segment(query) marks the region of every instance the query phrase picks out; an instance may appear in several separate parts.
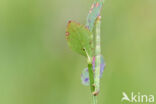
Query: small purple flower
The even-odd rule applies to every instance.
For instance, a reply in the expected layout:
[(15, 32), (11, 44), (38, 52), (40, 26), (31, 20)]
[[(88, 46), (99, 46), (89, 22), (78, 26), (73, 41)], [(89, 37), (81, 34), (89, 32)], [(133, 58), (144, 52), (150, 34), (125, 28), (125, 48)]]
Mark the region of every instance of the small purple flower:
[[(88, 68), (85, 68), (82, 72), (81, 77), (82, 83), (87, 86), (90, 84), (89, 75)], [(100, 72), (100, 77), (101, 79), (104, 69), (105, 65), (104, 60), (102, 55), (101, 56)], [(95, 55), (93, 58), (92, 66), (93, 64), (93, 72), (95, 72)]]

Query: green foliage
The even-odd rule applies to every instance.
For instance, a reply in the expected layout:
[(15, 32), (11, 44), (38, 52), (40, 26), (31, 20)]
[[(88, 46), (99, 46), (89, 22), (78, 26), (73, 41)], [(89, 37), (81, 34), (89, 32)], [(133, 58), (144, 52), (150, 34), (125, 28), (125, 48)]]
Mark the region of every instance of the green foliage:
[(91, 36), (92, 34), (93, 33), (89, 31), (85, 26), (81, 25), (78, 23), (71, 21), (69, 21), (68, 24), (66, 32), (66, 37), (69, 47), (78, 53), (82, 55), (88, 57), (86, 56), (92, 57), (93, 53), (93, 49), (92, 51), (93, 48), (92, 45), (93, 41)]
[[(95, 0), (90, 10), (87, 18), (87, 22), (86, 26), (84, 26), (70, 20), (67, 26), (66, 34), (66, 38), (68, 42), (68, 44), (73, 50), (82, 55), (87, 57), (88, 59), (88, 69), (90, 84), (91, 93), (92, 93), (94, 100), (93, 98), (93, 103), (96, 104), (96, 97), (99, 91), (100, 83), (100, 57), (96, 57), (98, 58), (95, 60), (96, 65), (95, 66), (95, 71), (93, 69), (92, 60), (91, 60), (93, 56), (96, 56), (94, 57), (101, 55), (100, 39), (100, 17), (101, 19), (100, 12), (103, 4), (103, 0)], [(95, 37), (93, 37), (93, 28), (96, 28)], [(86, 80), (88, 81), (88, 77)], [(93, 70), (95, 73), (94, 75)], [(99, 22), (97, 22), (98, 20)], [(95, 45), (95, 49), (94, 47)], [(93, 54), (94, 52), (94, 55)]]
[(90, 31), (92, 31), (95, 25), (95, 22), (98, 16), (100, 16), (101, 11), (103, 4), (103, 0), (95, 0), (92, 5), (90, 11), (89, 9), (89, 13), (87, 17), (87, 21), (86, 25)]

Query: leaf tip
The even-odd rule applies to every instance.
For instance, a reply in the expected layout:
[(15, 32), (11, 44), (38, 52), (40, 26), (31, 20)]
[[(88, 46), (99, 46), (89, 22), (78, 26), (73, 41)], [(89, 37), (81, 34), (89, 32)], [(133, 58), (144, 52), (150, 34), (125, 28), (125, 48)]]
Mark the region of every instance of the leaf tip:
[(68, 28), (72, 21), (70, 19), (67, 24), (67, 28)]
[(69, 20), (68, 23), (69, 24), (73, 21), (71, 20)]

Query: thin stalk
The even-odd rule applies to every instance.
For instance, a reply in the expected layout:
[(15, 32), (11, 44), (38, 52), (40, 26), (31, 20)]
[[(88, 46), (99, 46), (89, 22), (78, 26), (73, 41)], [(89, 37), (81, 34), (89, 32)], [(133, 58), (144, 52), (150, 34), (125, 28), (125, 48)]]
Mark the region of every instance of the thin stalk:
[(93, 85), (94, 83), (94, 76), (93, 71), (92, 62), (90, 60), (88, 63), (88, 69), (90, 82), (90, 86), (91, 92), (94, 92), (95, 89)]
[[(90, 85), (91, 93), (93, 93), (95, 91), (95, 87), (93, 86), (94, 82), (94, 76), (93, 71), (92, 62), (90, 61), (89, 60), (88, 65), (89, 77), (90, 81)], [(97, 104), (96, 98), (97, 97), (92, 94), (92, 104)]]
[(88, 60), (88, 70), (89, 74), (90, 84), (91, 93), (94, 92), (95, 88), (93, 85), (94, 83), (94, 75), (93, 71), (92, 60), (90, 59), (92, 59), (88, 54), (86, 50), (87, 49), (84, 49), (86, 53)]
[(92, 101), (93, 104), (97, 104), (97, 96), (92, 95), (93, 100)]
[(101, 20), (101, 16), (98, 16), (95, 24), (96, 27), (95, 32), (95, 58), (96, 56), (95, 63), (95, 75), (93, 72), (93, 68), (91, 59), (88, 55), (87, 53), (88, 59), (88, 68), (90, 83), (90, 87), (92, 95), (92, 104), (97, 104), (97, 95), (99, 91), (100, 87), (100, 70), (101, 56), (101, 52), (100, 37), (100, 30)]

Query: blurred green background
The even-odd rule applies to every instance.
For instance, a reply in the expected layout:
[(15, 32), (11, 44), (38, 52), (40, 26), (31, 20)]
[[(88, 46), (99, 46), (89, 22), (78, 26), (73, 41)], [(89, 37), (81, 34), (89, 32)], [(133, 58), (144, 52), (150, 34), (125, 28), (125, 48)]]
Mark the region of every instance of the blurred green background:
[[(86, 62), (84, 57), (81, 57), (70, 49), (67, 45), (65, 37), (65, 31), (68, 20), (74, 20), (79, 22), (85, 24), (87, 15), (93, 0), (0, 0), (0, 104), (90, 104), (91, 100), (89, 88), (82, 85), (81, 83), (80, 76), (82, 69), (86, 67)], [(129, 94), (133, 91), (135, 93), (139, 92), (142, 94), (151, 94), (156, 95), (156, 20), (156, 0), (105, 0), (104, 7), (102, 13), (102, 25), (101, 29), (102, 33), (102, 50), (106, 63), (106, 68), (102, 79), (101, 80), (101, 92), (98, 98), (99, 104), (121, 104), (122, 93), (123, 91)]]

